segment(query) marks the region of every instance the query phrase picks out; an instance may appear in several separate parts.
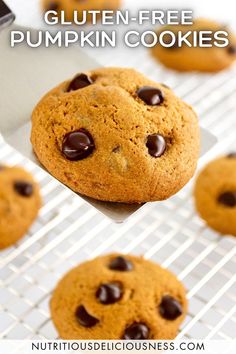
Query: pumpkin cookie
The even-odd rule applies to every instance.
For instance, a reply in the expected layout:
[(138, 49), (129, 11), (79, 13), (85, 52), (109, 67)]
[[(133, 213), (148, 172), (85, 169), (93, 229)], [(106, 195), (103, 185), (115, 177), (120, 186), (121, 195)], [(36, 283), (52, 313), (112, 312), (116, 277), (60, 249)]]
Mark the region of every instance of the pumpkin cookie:
[(92, 339), (113, 340), (125, 339), (129, 340), (150, 339), (173, 339), (177, 334), (180, 325), (186, 314), (187, 302), (184, 288), (174, 275), (156, 264), (139, 257), (114, 255), (107, 255), (82, 264), (68, 273), (59, 283), (53, 294), (50, 305), (52, 318), (61, 338), (71, 340), (81, 339), (86, 340)]
[(196, 208), (200, 215), (210, 227), (223, 234), (230, 234), (236, 236), (236, 154), (232, 153), (227, 156), (219, 158), (208, 164), (200, 174), (196, 182), (194, 194), (195, 198)]
[(38, 186), (31, 175), (23, 169), (18, 167), (13, 167), (1, 166), (0, 169), (0, 249), (3, 249), (16, 243), (19, 239), (23, 237), (37, 216), (41, 204), (41, 200)]
[(191, 107), (175, 96), (172, 90), (161, 84), (157, 84), (134, 70), (121, 68), (105, 68), (79, 74), (74, 78), (61, 84), (50, 92), (39, 102), (32, 115), (32, 130), (31, 139), (34, 151), (42, 165), (55, 177), (74, 191), (99, 200), (129, 203), (140, 203), (166, 199), (180, 190), (190, 179), (195, 171), (199, 154), (199, 129), (197, 116)]
[[(231, 33), (229, 33), (229, 39), (230, 43), (228, 47), (224, 48), (221, 48), (214, 46), (210, 48), (190, 47), (186, 45), (179, 47), (177, 43), (175, 43), (170, 47), (163, 47), (159, 44), (151, 49), (152, 55), (164, 65), (169, 68), (179, 71), (188, 71), (211, 72), (217, 72), (230, 67), (236, 58), (236, 37)], [(159, 32), (159, 34), (167, 30), (177, 33), (181, 31), (186, 34), (189, 31), (195, 31), (199, 32), (205, 30), (215, 32), (220, 30), (224, 30), (228, 32), (227, 28), (216, 22), (205, 19), (197, 19), (192, 26), (188, 25), (183, 26), (163, 26)], [(170, 35), (166, 35), (165, 42), (171, 39)]]

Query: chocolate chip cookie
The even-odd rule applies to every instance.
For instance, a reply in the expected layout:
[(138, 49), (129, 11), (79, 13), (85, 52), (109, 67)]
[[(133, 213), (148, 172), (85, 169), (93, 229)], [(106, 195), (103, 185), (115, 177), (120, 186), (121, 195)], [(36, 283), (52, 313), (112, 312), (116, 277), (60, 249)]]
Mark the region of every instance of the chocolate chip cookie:
[(84, 263), (70, 271), (59, 283), (54, 292), (50, 303), (52, 318), (61, 338), (68, 339), (118, 340), (123, 339), (129, 340), (150, 339), (173, 339), (177, 334), (180, 325), (186, 315), (187, 307), (187, 302), (184, 288), (174, 275), (156, 264), (139, 257), (113, 254), (97, 258), (91, 261)]
[[(97, 11), (110, 10), (118, 10), (121, 4), (121, 0), (64, 0), (41, 0), (42, 2), (43, 10), (46, 11), (52, 10), (57, 12), (64, 11), (65, 13), (65, 17), (67, 21), (73, 21), (74, 15), (74, 11), (78, 11), (78, 19), (81, 20), (83, 19), (82, 12), (85, 11), (89, 11), (93, 10)], [(91, 22), (92, 17), (88, 15), (87, 18)]]
[(194, 193), (195, 197), (196, 208), (200, 215), (210, 227), (223, 234), (230, 234), (236, 236), (236, 153), (231, 153), (226, 156), (219, 158), (213, 161), (204, 168), (197, 179)]
[[(202, 48), (198, 46), (194, 47), (190, 47), (185, 44), (181, 47), (178, 47), (177, 41), (170, 47), (164, 47), (159, 44), (152, 48), (151, 51), (154, 57), (159, 60), (162, 64), (169, 68), (180, 71), (217, 72), (230, 67), (236, 58), (236, 37), (224, 26), (214, 21), (203, 19), (196, 19), (193, 25), (177, 26), (163, 26), (158, 34), (167, 30), (176, 33), (179, 31), (186, 33), (190, 31), (212, 31), (213, 33), (220, 30), (226, 30), (229, 34), (229, 47), (221, 48), (214, 46), (210, 48)], [(170, 35), (166, 35), (164, 38), (165, 44), (172, 40), (171, 39)]]
[(0, 249), (3, 249), (16, 243), (19, 239), (23, 237), (37, 216), (41, 203), (39, 188), (31, 175), (23, 169), (18, 167), (9, 167), (1, 165), (0, 170)]
[(72, 79), (61, 84), (46, 95), (40, 102), (35, 109), (32, 116), (32, 130), (31, 139), (34, 151), (42, 165), (54, 176), (74, 191), (99, 200), (129, 203), (140, 203), (166, 199), (180, 190), (194, 174), (199, 154), (199, 130), (197, 116), (191, 107), (175, 96), (172, 90), (163, 85), (153, 82), (134, 70), (121, 68), (105, 68), (79, 74)]

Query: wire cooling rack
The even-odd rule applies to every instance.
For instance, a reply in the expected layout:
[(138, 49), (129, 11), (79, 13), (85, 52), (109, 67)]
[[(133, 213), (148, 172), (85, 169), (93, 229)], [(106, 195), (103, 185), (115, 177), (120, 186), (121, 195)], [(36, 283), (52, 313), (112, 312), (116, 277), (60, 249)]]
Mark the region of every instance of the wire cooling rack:
[[(148, 204), (123, 224), (117, 226), (59, 184), (45, 173), (2, 142), (0, 148), (0, 161), (12, 165), (19, 164), (31, 171), (40, 183), (44, 202), (39, 217), (26, 237), (13, 247), (0, 253), (1, 264), (0, 277), (1, 284), (0, 295), (1, 302), (0, 323), (1, 339), (53, 339), (58, 337), (50, 318), (49, 303), (51, 293), (57, 282), (66, 271), (83, 261), (108, 252), (118, 252), (142, 255), (172, 270), (185, 285), (188, 291), (189, 311), (187, 318), (177, 338), (214, 339), (235, 339), (236, 327), (236, 238), (219, 235), (206, 227), (195, 212), (191, 195), (192, 183), (188, 184), (178, 195), (162, 203)], [(214, 75), (178, 74), (165, 70), (154, 62), (146, 51), (139, 49), (132, 53), (103, 50), (95, 53), (102, 64), (112, 66), (123, 65), (135, 67), (157, 81), (166, 83), (197, 110), (202, 125), (216, 135), (219, 140), (217, 146), (200, 161), (200, 167), (208, 160), (218, 155), (236, 149), (235, 137), (236, 119), (236, 68)]]

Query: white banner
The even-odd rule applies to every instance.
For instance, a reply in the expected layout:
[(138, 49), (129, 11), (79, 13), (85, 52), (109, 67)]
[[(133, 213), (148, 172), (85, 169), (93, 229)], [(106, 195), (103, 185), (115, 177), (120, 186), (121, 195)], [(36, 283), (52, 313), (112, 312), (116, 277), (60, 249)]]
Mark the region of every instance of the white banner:
[(0, 354), (63, 354), (86, 353), (132, 353), (155, 353), (159, 352), (177, 354), (175, 353), (208, 354), (236, 354), (236, 341), (227, 341), (223, 340), (217, 341), (212, 340), (210, 341), (197, 341), (193, 340), (185, 341), (177, 341), (179, 340), (171, 341), (34, 341), (20, 340), (16, 341), (0, 340)]

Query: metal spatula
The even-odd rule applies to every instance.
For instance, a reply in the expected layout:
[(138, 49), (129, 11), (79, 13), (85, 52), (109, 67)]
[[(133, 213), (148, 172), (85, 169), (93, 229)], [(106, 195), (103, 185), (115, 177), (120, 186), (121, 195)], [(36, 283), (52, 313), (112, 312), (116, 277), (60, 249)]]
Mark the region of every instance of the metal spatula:
[[(30, 142), (30, 119), (32, 110), (42, 96), (49, 90), (60, 82), (71, 77), (76, 73), (94, 69), (100, 65), (77, 47), (73, 47), (64, 49), (55, 47), (33, 49), (23, 45), (13, 48), (10, 47), (9, 40), (10, 30), (14, 30), (15, 25), (10, 28), (5, 28), (0, 31), (0, 131), (5, 141), (18, 151), (38, 165), (42, 167), (34, 156)], [(79, 195), (82, 198), (98, 210), (116, 222), (122, 222), (139, 209), (143, 205), (129, 205), (117, 203), (102, 202)], [(216, 138), (211, 134), (202, 129), (202, 154), (206, 153), (216, 142)], [(22, 28), (17, 27), (17, 30), (27, 30)]]

